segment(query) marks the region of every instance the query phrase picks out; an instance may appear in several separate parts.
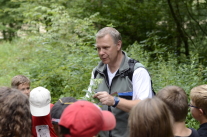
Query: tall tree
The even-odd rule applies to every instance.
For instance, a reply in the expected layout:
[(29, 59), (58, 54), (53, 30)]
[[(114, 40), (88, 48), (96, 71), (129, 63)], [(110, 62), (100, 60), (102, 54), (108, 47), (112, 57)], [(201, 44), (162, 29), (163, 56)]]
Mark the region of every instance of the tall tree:
[(10, 0), (0, 0), (0, 10), (1, 8), (0, 16), (1, 20), (0, 21), (0, 31), (2, 32), (4, 39), (9, 40), (11, 41), (13, 37), (17, 36), (17, 29), (18, 31), (21, 27), (23, 22), (22, 14), (16, 11), (15, 9), (19, 7), (21, 2), (17, 2)]

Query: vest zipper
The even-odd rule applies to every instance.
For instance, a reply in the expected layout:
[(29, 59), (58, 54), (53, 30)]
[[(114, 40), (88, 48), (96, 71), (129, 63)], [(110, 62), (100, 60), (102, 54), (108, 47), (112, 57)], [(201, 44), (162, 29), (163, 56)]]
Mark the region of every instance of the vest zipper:
[[(115, 75), (111, 82), (111, 85), (109, 86), (108, 82), (107, 82), (105, 74), (101, 72), (98, 70), (97, 71), (104, 76), (105, 82), (109, 89), (109, 94), (111, 94), (111, 88), (113, 81), (114, 78), (119, 76), (124, 73), (124, 72), (128, 70), (129, 69), (122, 71), (123, 72), (116, 74), (118, 75)], [(108, 111), (112, 112), (111, 107), (112, 106), (108, 106)], [(112, 137), (112, 132), (110, 129), (109, 133), (109, 137)]]

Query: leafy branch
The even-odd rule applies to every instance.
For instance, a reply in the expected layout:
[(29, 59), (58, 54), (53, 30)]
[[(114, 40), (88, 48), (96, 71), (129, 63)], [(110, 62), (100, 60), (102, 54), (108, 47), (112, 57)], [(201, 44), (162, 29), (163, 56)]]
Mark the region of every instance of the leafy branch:
[(88, 89), (90, 89), (90, 91), (88, 90), (84, 90), (86, 89), (82, 90), (86, 92), (86, 96), (82, 97), (81, 98), (81, 99), (89, 101), (93, 103), (97, 104), (101, 101), (98, 100), (100, 99), (94, 98), (95, 93), (96, 94), (95, 90), (97, 89), (99, 85), (103, 80), (104, 79), (89, 79), (91, 80), (93, 84), (91, 85), (89, 85)]

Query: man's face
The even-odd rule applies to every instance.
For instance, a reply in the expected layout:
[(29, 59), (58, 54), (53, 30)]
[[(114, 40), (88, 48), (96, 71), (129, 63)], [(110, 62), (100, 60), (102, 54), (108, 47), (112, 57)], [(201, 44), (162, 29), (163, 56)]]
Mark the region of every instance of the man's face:
[(19, 90), (26, 95), (29, 96), (30, 92), (30, 84), (26, 83), (24, 84), (20, 84), (18, 87)]
[(121, 41), (120, 41), (116, 44), (115, 44), (113, 39), (112, 38), (108, 33), (106, 36), (105, 34), (105, 36), (101, 38), (97, 38), (96, 41), (96, 46), (98, 53), (98, 54), (100, 58), (104, 64), (111, 64), (115, 63), (116, 59), (117, 56), (119, 51), (121, 48)]

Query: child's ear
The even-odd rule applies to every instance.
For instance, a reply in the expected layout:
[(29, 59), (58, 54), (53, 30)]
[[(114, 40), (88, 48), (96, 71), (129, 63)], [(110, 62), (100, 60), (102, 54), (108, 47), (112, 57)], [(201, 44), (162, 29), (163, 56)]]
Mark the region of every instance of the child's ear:
[(199, 109), (199, 111), (203, 116), (204, 114), (204, 113), (202, 109)]

